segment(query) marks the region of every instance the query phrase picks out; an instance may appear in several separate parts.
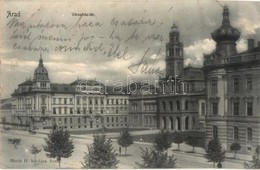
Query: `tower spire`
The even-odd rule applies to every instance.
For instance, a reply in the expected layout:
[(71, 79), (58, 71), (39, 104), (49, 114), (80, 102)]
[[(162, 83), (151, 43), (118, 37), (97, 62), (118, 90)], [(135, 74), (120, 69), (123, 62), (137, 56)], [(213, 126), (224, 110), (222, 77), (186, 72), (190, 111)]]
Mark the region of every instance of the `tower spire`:
[(43, 66), (42, 53), (40, 53), (39, 66)]
[(224, 5), (223, 10), (222, 16), (223, 15), (222, 25), (230, 25), (229, 17), (229, 13), (228, 6), (226, 5)]

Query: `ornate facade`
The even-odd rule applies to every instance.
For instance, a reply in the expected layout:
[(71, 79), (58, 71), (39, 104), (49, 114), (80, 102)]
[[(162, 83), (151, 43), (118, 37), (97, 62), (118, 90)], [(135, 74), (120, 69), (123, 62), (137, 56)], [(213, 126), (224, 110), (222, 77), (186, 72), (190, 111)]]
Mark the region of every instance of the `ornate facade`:
[(259, 93), (260, 73), (260, 42), (256, 48), (254, 45), (254, 40), (250, 39), (248, 41), (248, 50), (238, 54), (236, 48), (236, 41), (240, 38), (240, 33), (237, 29), (232, 27), (229, 20), (229, 11), (227, 6), (224, 6), (222, 15), (223, 15), (222, 26), (212, 33), (212, 37), (217, 44), (215, 51), (211, 54), (204, 57), (204, 67), (206, 79), (206, 88), (207, 110), (206, 127), (207, 141), (213, 138), (219, 138), (224, 148), (230, 151), (230, 145), (235, 142), (239, 143), (242, 147), (240, 151), (242, 153), (250, 154), (254, 149), (255, 146), (260, 144), (260, 117), (259, 108), (260, 97)]
[(176, 25), (174, 23), (169, 34), (169, 41), (166, 45), (166, 76), (160, 78), (158, 82), (157, 91), (150, 94), (142, 94), (132, 95), (130, 99), (130, 117), (133, 126), (140, 127), (166, 129), (173, 131), (178, 131), (203, 130), (205, 126), (205, 102), (204, 79), (203, 70), (200, 68), (196, 68), (189, 66), (185, 68), (183, 67), (184, 63), (183, 44), (180, 40), (180, 33)]
[(35, 129), (47, 129), (56, 126), (71, 130), (94, 130), (102, 128), (116, 128), (128, 126), (128, 115), (129, 95), (114, 94), (110, 87), (106, 87), (101, 83), (95, 80), (77, 80), (69, 84), (59, 84), (50, 82), (47, 69), (44, 67), (42, 58), (40, 58), (39, 65), (35, 70), (33, 80), (28, 80), (18, 85), (18, 87), (12, 95), (12, 123), (15, 124)]

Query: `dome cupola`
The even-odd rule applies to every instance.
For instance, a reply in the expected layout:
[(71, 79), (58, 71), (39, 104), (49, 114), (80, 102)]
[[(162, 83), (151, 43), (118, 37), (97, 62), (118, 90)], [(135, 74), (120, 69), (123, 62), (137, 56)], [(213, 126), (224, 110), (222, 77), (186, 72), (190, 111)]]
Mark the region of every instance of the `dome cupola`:
[(39, 64), (37, 68), (35, 70), (34, 75), (34, 79), (32, 80), (37, 81), (49, 81), (48, 72), (46, 68), (45, 68), (43, 64), (42, 55), (40, 55)]
[(171, 28), (170, 35), (172, 33), (179, 34), (179, 31), (177, 25), (174, 23)]
[(240, 32), (239, 30), (235, 28), (230, 25), (229, 16), (229, 11), (227, 6), (226, 4), (223, 8), (223, 11), (222, 16), (223, 14), (222, 26), (213, 32), (211, 35), (214, 41), (218, 42), (225, 41), (234, 41), (234, 42), (238, 40), (240, 36)]

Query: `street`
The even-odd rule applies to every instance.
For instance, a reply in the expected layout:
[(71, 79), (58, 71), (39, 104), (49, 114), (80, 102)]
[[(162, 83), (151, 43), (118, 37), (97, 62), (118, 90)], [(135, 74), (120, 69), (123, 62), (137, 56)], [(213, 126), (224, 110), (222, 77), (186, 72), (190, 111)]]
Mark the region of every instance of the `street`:
[[(37, 155), (36, 162), (33, 162), (34, 156), (30, 153), (30, 149), (33, 144), (38, 147), (42, 149), (42, 147), (45, 143), (44, 138), (48, 137), (44, 134), (30, 134), (26, 131), (8, 130), (10, 131), (2, 131), (1, 136), (1, 150), (0, 168), (32, 168), (30, 169), (38, 168), (42, 168), (53, 169), (58, 168), (58, 164), (55, 159), (51, 159), (45, 156), (45, 152), (43, 150)], [(82, 162), (86, 151), (87, 153), (87, 145), (90, 145), (92, 142), (91, 135), (85, 136), (76, 135), (72, 135), (75, 147), (74, 151), (71, 157), (67, 159), (62, 159), (61, 164), (61, 168), (82, 168)], [(213, 163), (209, 162), (200, 154), (194, 153), (194, 154), (178, 151), (171, 151), (177, 147), (173, 144), (172, 148), (168, 149), (168, 154), (174, 154), (175, 158), (177, 158), (177, 168), (213, 168)], [(117, 157), (119, 161), (118, 168), (123, 169), (130, 169), (137, 168), (135, 162), (141, 162), (141, 152), (140, 147), (144, 148), (152, 145), (148, 143), (137, 142), (127, 148), (127, 155), (124, 155), (124, 149), (122, 149), (122, 155)], [(226, 160), (223, 164), (223, 168), (243, 168), (243, 161), (230, 161)], [(21, 144), (15, 149), (13, 145), (8, 143), (8, 138), (21, 138)], [(116, 141), (113, 140), (113, 146), (117, 152), (119, 147)], [(188, 147), (182, 144), (181, 149), (185, 149)], [(200, 148), (196, 148), (195, 151), (197, 150)]]

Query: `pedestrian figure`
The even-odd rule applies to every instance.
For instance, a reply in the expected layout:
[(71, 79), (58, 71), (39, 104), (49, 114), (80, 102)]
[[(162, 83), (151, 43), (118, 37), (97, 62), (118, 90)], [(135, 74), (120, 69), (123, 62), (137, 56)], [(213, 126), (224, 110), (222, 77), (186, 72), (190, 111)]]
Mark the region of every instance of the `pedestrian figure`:
[(121, 147), (119, 147), (119, 155), (121, 155)]

